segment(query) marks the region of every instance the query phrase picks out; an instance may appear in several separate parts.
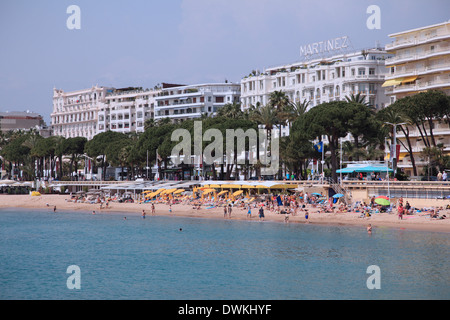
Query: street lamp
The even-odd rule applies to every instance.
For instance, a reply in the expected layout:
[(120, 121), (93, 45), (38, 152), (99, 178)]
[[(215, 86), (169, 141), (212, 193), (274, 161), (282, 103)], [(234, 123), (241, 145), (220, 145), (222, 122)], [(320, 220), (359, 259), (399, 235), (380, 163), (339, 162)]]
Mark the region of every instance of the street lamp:
[[(404, 125), (408, 123), (397, 123), (383, 122), (386, 124), (392, 125), (393, 127), (393, 150), (391, 150), (391, 154), (390, 158), (392, 159), (394, 173), (394, 177), (397, 171), (397, 160), (396, 153), (397, 147), (396, 149), (397, 144), (397, 140), (396, 129), (398, 125)], [(395, 162), (394, 160), (395, 158)]]

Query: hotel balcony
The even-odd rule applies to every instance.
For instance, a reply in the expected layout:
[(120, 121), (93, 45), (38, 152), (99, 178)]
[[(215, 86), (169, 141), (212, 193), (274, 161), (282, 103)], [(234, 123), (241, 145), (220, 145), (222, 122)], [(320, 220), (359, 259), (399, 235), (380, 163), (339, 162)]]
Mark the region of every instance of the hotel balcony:
[(356, 82), (361, 82), (361, 80), (374, 81), (383, 81), (385, 78), (385, 74), (375, 74), (371, 75), (357, 75), (353, 76), (350, 78), (345, 78), (343, 79), (343, 83)]
[(183, 119), (188, 118), (190, 119), (195, 118), (199, 118), (202, 116), (202, 112), (197, 112), (193, 113), (187, 113), (169, 114), (165, 114), (159, 115), (155, 114), (154, 119), (155, 117), (155, 120), (166, 118), (173, 119)]
[(450, 64), (445, 62), (444, 62), (437, 64), (420, 68), (410, 67), (397, 68), (396, 72), (392, 74), (387, 74), (385, 78), (387, 80), (405, 77), (417, 76), (440, 72), (450, 71)]
[(197, 102), (195, 103), (191, 103), (177, 104), (173, 104), (157, 106), (154, 107), (155, 111), (155, 113), (160, 110), (175, 109), (194, 108), (198, 108), (203, 107), (205, 106), (205, 102)]
[(440, 46), (434, 50), (426, 50), (422, 53), (421, 54), (405, 55), (397, 55), (390, 58), (386, 59), (386, 66), (404, 63), (423, 59), (426, 59), (443, 55), (447, 55), (450, 54), (450, 46), (448, 45), (446, 46)]
[(450, 83), (449, 81), (441, 80), (431, 80), (427, 81), (422, 81), (418, 83), (415, 83), (407, 85), (395, 86), (392, 91), (393, 94), (400, 93), (411, 92), (435, 89), (440, 88), (450, 87)]
[(439, 41), (444, 40), (450, 38), (450, 34), (442, 30), (438, 30), (434, 35), (426, 36), (421, 36), (420, 38), (408, 39), (402, 39), (396, 40), (391, 43), (386, 45), (385, 47), (386, 51), (392, 51), (413, 46)]

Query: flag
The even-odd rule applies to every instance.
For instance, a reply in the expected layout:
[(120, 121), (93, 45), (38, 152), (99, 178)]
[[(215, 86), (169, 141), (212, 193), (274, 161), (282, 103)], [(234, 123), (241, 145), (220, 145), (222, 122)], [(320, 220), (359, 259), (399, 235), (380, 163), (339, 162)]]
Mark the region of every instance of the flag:
[(323, 141), (321, 141), (315, 145), (314, 144), (314, 148), (317, 150), (315, 151), (322, 152), (323, 150)]

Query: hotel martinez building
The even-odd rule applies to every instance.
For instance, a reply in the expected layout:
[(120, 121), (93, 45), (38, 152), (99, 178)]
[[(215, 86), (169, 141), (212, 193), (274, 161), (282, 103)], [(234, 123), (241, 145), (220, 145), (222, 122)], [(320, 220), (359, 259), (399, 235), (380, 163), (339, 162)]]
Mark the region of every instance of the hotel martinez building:
[[(449, 21), (420, 28), (399, 32), (388, 36), (393, 39), (392, 43), (386, 45), (384, 49), (393, 56), (385, 60), (387, 72), (384, 86), (386, 94), (389, 98), (389, 104), (404, 97), (430, 90), (440, 90), (450, 96), (450, 19)], [(410, 135), (417, 168), (419, 172), (427, 163), (427, 159), (422, 158), (421, 153), (424, 147), (420, 134), (416, 127), (410, 127)], [(438, 143), (444, 144), (444, 152), (450, 155), (450, 127), (448, 123), (435, 121), (433, 125), (433, 133)], [(412, 166), (406, 149), (401, 146), (398, 167), (403, 169), (407, 174), (412, 175)], [(397, 134), (398, 140), (406, 139), (400, 130)]]
[[(384, 108), (389, 101), (382, 87), (387, 72), (384, 61), (392, 55), (381, 48), (362, 50), (339, 53), (326, 57), (305, 56), (303, 61), (265, 69), (263, 73), (254, 71), (241, 80), (241, 103), (244, 110), (258, 103), (262, 105), (268, 104), (271, 92), (284, 91), (292, 102), (299, 102), (308, 101), (311, 108), (325, 102), (344, 100), (348, 96), (359, 94), (366, 96), (366, 102), (378, 109)], [(281, 127), (281, 136), (289, 135), (288, 127)]]

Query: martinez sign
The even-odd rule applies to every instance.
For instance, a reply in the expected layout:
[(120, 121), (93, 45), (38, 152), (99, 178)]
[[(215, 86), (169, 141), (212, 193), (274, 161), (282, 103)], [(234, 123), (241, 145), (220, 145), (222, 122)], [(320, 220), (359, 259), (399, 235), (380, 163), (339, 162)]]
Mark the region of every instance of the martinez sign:
[(330, 52), (348, 48), (348, 36), (344, 36), (333, 39), (319, 42), (306, 45), (300, 47), (300, 56), (306, 56), (316, 54), (328, 53)]

